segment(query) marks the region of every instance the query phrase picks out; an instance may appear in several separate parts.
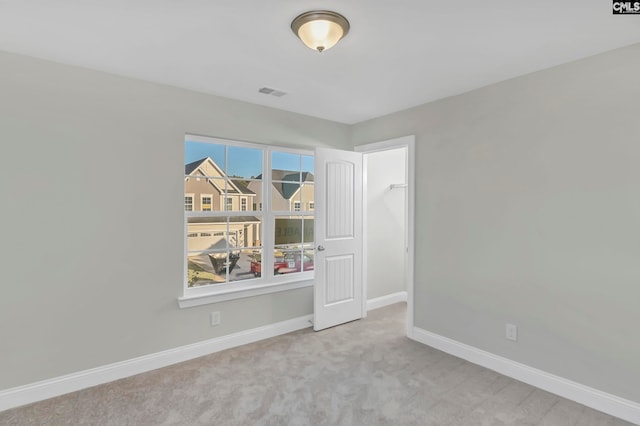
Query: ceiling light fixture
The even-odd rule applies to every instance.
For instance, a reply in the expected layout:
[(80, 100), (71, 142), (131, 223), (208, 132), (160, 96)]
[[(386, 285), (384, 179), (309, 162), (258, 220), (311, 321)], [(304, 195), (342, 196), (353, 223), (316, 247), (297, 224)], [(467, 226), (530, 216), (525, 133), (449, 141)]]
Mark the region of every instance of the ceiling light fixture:
[(322, 10), (320, 11), (311, 11), (301, 14), (292, 21), (291, 26), (293, 31), (308, 48), (322, 52), (332, 47), (349, 32), (350, 25), (346, 18), (335, 12)]

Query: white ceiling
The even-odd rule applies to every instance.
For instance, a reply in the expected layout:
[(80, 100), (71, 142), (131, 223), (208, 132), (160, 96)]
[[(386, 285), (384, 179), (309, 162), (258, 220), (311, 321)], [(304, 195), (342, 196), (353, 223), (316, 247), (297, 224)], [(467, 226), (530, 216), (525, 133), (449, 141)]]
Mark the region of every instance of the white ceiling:
[[(439, 0), (33, 0), (0, 0), (0, 50), (8, 51), (241, 100), (345, 123), (358, 122), (612, 49), (640, 42), (640, 15), (613, 16), (610, 0)], [(290, 21), (299, 14), (312, 9), (329, 9), (344, 14), (351, 23), (351, 32), (334, 48), (321, 54), (306, 48), (290, 31)], [(288, 92), (280, 98), (258, 93), (258, 89), (265, 86)]]

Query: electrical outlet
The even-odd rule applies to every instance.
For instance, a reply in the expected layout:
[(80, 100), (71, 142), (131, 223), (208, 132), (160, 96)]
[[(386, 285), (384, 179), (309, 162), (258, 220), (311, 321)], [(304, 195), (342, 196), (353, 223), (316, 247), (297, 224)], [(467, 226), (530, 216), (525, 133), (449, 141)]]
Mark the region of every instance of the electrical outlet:
[(221, 320), (221, 315), (219, 311), (216, 311), (211, 313), (211, 326), (216, 326), (220, 324)]
[(507, 322), (506, 327), (506, 339), (514, 341), (517, 341), (517, 326), (513, 324), (508, 324)]

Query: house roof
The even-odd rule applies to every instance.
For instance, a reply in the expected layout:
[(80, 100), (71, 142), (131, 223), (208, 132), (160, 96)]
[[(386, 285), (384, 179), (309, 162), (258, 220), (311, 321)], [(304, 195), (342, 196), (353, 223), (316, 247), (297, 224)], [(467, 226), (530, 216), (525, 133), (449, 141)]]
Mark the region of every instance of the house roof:
[[(236, 179), (230, 179), (232, 183), (236, 186), (241, 194), (255, 195), (255, 192), (251, 190), (245, 185), (244, 181)], [(229, 193), (233, 193), (235, 192), (230, 190)]]
[(185, 167), (185, 175), (191, 175), (202, 163), (206, 161), (208, 157), (186, 164)]
[[(284, 199), (290, 199), (297, 192), (301, 185), (300, 182), (300, 172), (296, 171), (273, 169), (272, 172), (272, 184)], [(314, 182), (314, 175), (309, 172), (302, 172), (302, 182)], [(257, 177), (257, 179), (262, 179), (262, 174)]]
[[(230, 194), (235, 194), (256, 195), (252, 190), (248, 189), (243, 180), (237, 179), (229, 179), (233, 186), (226, 191)], [(203, 163), (209, 161), (224, 174), (224, 171), (216, 164), (214, 160), (209, 157), (205, 157), (205, 158), (189, 163), (185, 165), (185, 175), (188, 176), (192, 175)], [(204, 172), (202, 176), (206, 176)]]

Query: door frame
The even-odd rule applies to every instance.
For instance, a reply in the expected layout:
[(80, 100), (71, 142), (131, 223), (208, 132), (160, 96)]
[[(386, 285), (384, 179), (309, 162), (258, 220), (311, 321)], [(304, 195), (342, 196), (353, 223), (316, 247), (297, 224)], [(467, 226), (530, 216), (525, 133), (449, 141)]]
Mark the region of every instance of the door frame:
[[(407, 210), (406, 214), (407, 250), (407, 269), (406, 273), (407, 303), (406, 333), (409, 338), (413, 338), (414, 308), (415, 235), (415, 134), (398, 138), (356, 146), (353, 150), (365, 154), (403, 148), (407, 148)], [(363, 318), (367, 312), (367, 293), (368, 240), (366, 231), (368, 226), (367, 189), (367, 181), (368, 167), (367, 160), (365, 155), (363, 161), (363, 278)]]

